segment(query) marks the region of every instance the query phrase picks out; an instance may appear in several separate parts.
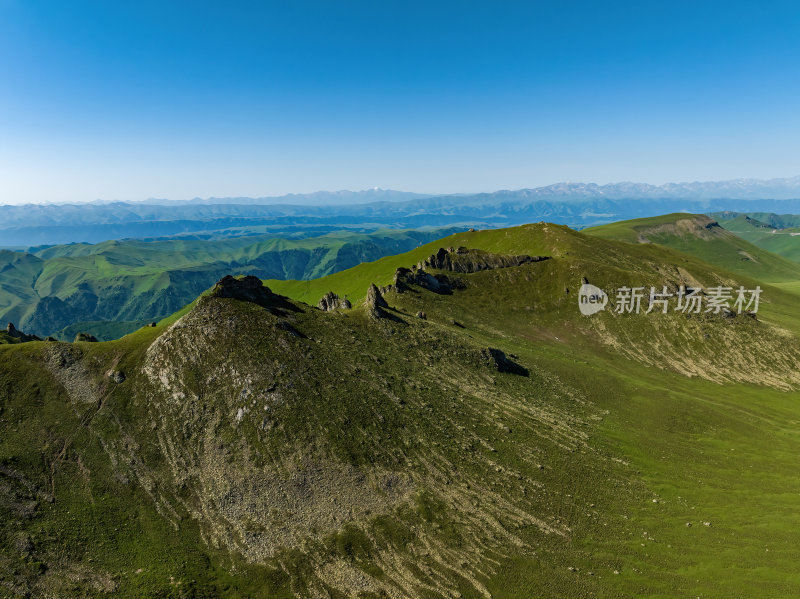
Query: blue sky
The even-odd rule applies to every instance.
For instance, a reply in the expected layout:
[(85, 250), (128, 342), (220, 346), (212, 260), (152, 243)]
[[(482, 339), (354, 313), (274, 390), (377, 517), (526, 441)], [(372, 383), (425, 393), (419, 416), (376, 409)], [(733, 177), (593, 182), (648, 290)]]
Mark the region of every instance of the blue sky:
[(747, 177), (765, 178), (800, 175), (800, 6), (793, 2), (663, 2), (369, 1), (193, 2), (0, 0), (0, 203), (274, 195), (292, 192), (379, 187), (437, 193), (482, 191), (543, 185), (563, 180), (605, 182), (628, 180), (655, 183)]

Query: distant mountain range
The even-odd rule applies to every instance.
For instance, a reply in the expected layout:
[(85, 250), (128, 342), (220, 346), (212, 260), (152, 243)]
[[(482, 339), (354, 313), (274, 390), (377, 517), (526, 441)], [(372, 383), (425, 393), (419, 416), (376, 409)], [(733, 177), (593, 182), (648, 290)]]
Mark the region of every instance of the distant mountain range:
[(738, 179), (725, 181), (669, 183), (660, 186), (640, 183), (625, 182), (602, 185), (591, 183), (575, 183), (565, 182), (543, 187), (513, 191), (501, 191), (491, 195), (507, 194), (518, 197), (550, 199), (573, 199), (596, 198), (619, 199), (676, 199), (699, 200), (732, 199), (800, 199), (800, 176), (789, 178), (781, 178), (768, 180), (746, 179)]
[(340, 230), (368, 232), (383, 228), (420, 228), (461, 226), (480, 228), (497, 228), (544, 220), (580, 228), (624, 219), (639, 218), (674, 212), (704, 213), (725, 211), (791, 213), (800, 212), (800, 177), (764, 181), (747, 179), (717, 182), (671, 183), (659, 186), (631, 183), (603, 185), (580, 183), (563, 183), (537, 188), (462, 195), (423, 195), (375, 188), (359, 192), (339, 191), (265, 198), (214, 198), (185, 201), (150, 200), (141, 202), (15, 205), (0, 206), (0, 247), (20, 247), (77, 242), (96, 242), (127, 238), (148, 239), (181, 238), (212, 239), (265, 234), (281, 237), (302, 237)]
[(383, 189), (378, 187), (368, 189), (359, 191), (342, 190), (338, 191), (320, 191), (303, 194), (288, 194), (280, 196), (257, 197), (259, 198), (245, 197), (201, 198), (197, 197), (190, 200), (147, 199), (144, 203), (171, 204), (225, 204), (262, 205), (281, 204), (302, 205), (359, 204), (388, 201), (405, 201), (429, 197), (434, 194), (426, 194)]

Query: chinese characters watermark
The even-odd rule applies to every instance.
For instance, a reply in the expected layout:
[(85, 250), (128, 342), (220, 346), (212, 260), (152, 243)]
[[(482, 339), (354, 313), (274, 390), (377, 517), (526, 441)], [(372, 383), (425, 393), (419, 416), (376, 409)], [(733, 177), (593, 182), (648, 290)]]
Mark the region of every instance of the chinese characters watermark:
[[(670, 310), (686, 314), (740, 314), (744, 313), (757, 314), (762, 290), (759, 285), (754, 289), (745, 289), (742, 285), (737, 289), (721, 285), (704, 289), (687, 287), (682, 285), (674, 292), (669, 290), (667, 286), (658, 287), (620, 287), (615, 291), (612, 311), (618, 314), (649, 314), (653, 312), (668, 313)], [(610, 299), (602, 289), (584, 282), (579, 292), (579, 306), (581, 313), (588, 316), (605, 309)]]

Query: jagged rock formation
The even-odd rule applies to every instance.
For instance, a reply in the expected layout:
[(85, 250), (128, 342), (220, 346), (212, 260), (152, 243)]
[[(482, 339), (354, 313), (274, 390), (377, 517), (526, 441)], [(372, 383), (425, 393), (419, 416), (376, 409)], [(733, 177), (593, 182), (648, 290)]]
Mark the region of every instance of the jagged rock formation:
[(328, 291), (319, 301), (317, 306), (324, 311), (331, 311), (339, 309), (351, 309), (352, 305), (345, 295), (345, 298), (340, 298), (337, 294), (332, 291)]
[(364, 304), (367, 310), (368, 315), (373, 318), (382, 318), (387, 315), (383, 308), (388, 308), (388, 304), (383, 297), (381, 292), (373, 282), (368, 289)]
[(432, 269), (463, 273), (471, 273), (486, 270), (516, 266), (528, 263), (541, 261), (549, 259), (549, 256), (509, 255), (495, 254), (479, 250), (470, 250), (466, 248), (460, 247), (456, 249), (451, 248), (447, 249), (441, 248), (434, 254), (417, 265), (419, 270)]
[(401, 267), (396, 270), (394, 278), (393, 284), (385, 288), (383, 292), (390, 291), (394, 291), (398, 293), (402, 293), (408, 290), (410, 285), (415, 285), (436, 293), (443, 294), (450, 294), (455, 289), (465, 288), (465, 283), (460, 279), (451, 277), (441, 274), (431, 274), (423, 270), (416, 267), (412, 269)]
[(10, 338), (19, 342), (39, 341), (42, 339), (35, 335), (29, 335), (17, 329), (12, 322), (8, 322), (6, 330), (6, 335)]
[(231, 298), (243, 301), (247, 301), (259, 304), (268, 302), (273, 294), (269, 288), (263, 285), (262, 281), (257, 277), (249, 275), (239, 279), (236, 278), (231, 275), (227, 275), (216, 283), (210, 294), (212, 297)]
[(257, 277), (249, 275), (242, 278), (238, 278), (227, 275), (218, 281), (210, 293), (210, 297), (229, 298), (256, 304), (268, 309), (274, 314), (281, 315), (287, 312), (295, 312), (299, 309), (283, 297), (273, 293), (268, 287), (264, 286), (261, 280)]

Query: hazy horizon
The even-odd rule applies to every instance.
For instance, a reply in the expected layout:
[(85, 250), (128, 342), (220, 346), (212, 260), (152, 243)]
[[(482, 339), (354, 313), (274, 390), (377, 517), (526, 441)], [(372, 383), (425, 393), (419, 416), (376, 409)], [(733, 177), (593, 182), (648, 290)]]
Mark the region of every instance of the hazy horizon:
[[(787, 182), (796, 182), (800, 188), (800, 175), (764, 179), (743, 177), (721, 180), (668, 181), (660, 183), (626, 180), (605, 182), (565, 180), (542, 185), (533, 185), (515, 188), (508, 187), (440, 193), (428, 192), (424, 190), (392, 189), (376, 186), (360, 189), (320, 189), (309, 191), (290, 192), (279, 195), (227, 196), (197, 196), (189, 198), (173, 198), (159, 197), (137, 198), (125, 200), (115, 199), (67, 200), (44, 200), (32, 202), (16, 202), (0, 199), (0, 206), (43, 205), (109, 204), (117, 202), (153, 204), (168, 203), (212, 203), (216, 200), (225, 201), (236, 199), (256, 201), (290, 200), (294, 197), (302, 199), (301, 204), (315, 205), (313, 196), (335, 196), (339, 194), (369, 194), (373, 192), (424, 197), (467, 196), (508, 192), (512, 193), (528, 190), (540, 190), (563, 185), (604, 187), (628, 185), (662, 188), (668, 186), (718, 185), (731, 183), (776, 184)], [(328, 205), (336, 202), (324, 199), (319, 201), (319, 205)], [(362, 202), (380, 201), (366, 195)], [(408, 198), (398, 197), (384, 201), (401, 201)]]

